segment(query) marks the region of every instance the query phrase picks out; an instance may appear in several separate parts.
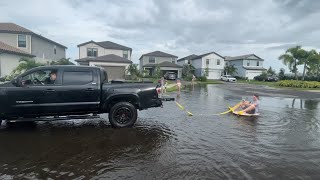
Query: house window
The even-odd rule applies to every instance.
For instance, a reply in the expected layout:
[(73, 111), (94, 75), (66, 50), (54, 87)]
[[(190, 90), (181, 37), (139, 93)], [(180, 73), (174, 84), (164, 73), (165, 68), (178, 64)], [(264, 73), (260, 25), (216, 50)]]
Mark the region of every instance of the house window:
[(125, 50), (123, 52), (123, 57), (128, 59), (128, 52), (129, 51)]
[(155, 57), (149, 57), (149, 63), (155, 63)]
[(206, 64), (208, 67), (209, 63), (209, 59), (206, 59)]
[(191, 63), (191, 61), (189, 59), (188, 62), (189, 66)]
[(96, 48), (88, 48), (87, 51), (87, 56), (90, 57), (97, 57), (98, 49)]
[(24, 47), (25, 49), (26, 45), (26, 35), (18, 35), (18, 47)]
[(220, 65), (220, 59), (217, 59), (217, 65)]
[(56, 54), (57, 53), (56, 48), (56, 46), (54, 46), (54, 54)]
[(175, 58), (172, 58), (172, 63), (175, 63)]
[(247, 66), (250, 66), (250, 61), (248, 60), (247, 62)]
[(259, 61), (257, 61), (257, 66), (259, 66)]

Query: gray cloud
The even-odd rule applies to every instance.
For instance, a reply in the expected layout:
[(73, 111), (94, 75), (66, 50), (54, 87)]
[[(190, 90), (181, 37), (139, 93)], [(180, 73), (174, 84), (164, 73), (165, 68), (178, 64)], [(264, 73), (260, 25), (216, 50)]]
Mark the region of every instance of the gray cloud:
[[(238, 1), (224, 0), (178, 0), (172, 1), (166, 0), (160, 1), (156, 0), (150, 1), (146, 0), (136, 1), (129, 0), (117, 1), (108, 1), (98, 0), (86, 1), (76, 0), (66, 1), (60, 0), (50, 1), (33, 0), (35, 1), (14, 1), (0, 2), (0, 21), (5, 22), (11, 21), (26, 27), (45, 36), (68, 46), (68, 57), (77, 58), (78, 52), (76, 45), (83, 42), (91, 40), (103, 41), (110, 40), (133, 48), (133, 57), (134, 63), (144, 53), (156, 50), (162, 50), (182, 57), (191, 54), (198, 54), (213, 51), (223, 55), (238, 55), (250, 53), (254, 53), (265, 59), (266, 67), (272, 65), (278, 68), (283, 67), (277, 58), (288, 47), (297, 44), (311, 48), (320, 49), (318, 38), (320, 36), (319, 23), (320, 13), (320, 2), (309, 0), (288, 0), (284, 1), (272, 0), (259, 1), (247, 0)], [(16, 7), (22, 7), (18, 12)]]

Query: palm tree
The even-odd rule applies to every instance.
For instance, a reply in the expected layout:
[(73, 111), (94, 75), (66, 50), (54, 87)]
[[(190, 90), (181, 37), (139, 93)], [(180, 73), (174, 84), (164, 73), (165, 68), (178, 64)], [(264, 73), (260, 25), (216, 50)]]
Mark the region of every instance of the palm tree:
[(227, 74), (234, 75), (236, 73), (238, 72), (236, 72), (237, 70), (236, 66), (235, 68), (234, 65), (228, 65), (224, 67), (224, 70), (227, 76)]
[(293, 72), (295, 74), (295, 78), (298, 79), (297, 74), (297, 67), (299, 59), (300, 59), (299, 50), (301, 50), (301, 46), (297, 46), (295, 47), (287, 49), (284, 55), (279, 56), (279, 60), (282, 60), (284, 64), (284, 65), (288, 66), (288, 67), (292, 73)]
[(316, 52), (315, 50), (311, 50), (308, 58), (309, 63), (309, 67), (308, 68), (311, 74), (316, 74), (317, 78), (318, 82), (319, 81), (320, 69), (320, 53)]
[(309, 60), (310, 55), (314, 53), (313, 51), (309, 51), (309, 52), (303, 49), (299, 49), (298, 52), (299, 60), (299, 64), (303, 64), (304, 65), (302, 79), (303, 81), (305, 78), (305, 77), (307, 65), (309, 65), (310, 61)]
[(12, 71), (13, 75), (21, 74), (21, 73), (26, 71), (27, 70), (37, 67), (45, 65), (45, 64), (40, 63), (36, 62), (36, 60), (32, 58), (22, 58), (19, 60), (20, 64)]

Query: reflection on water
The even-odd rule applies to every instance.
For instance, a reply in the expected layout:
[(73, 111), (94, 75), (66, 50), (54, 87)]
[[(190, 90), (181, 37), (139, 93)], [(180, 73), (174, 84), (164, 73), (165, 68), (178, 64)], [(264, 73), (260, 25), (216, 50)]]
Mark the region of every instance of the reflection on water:
[(221, 88), (217, 85), (210, 85), (200, 88), (195, 85), (194, 90), (182, 91), (180, 95), (172, 94), (187, 110), (192, 112), (194, 116), (187, 116), (185, 112), (179, 109), (174, 102), (166, 102), (163, 108), (156, 108), (139, 112), (139, 118), (134, 128), (120, 129), (112, 129), (106, 120), (68, 121), (31, 124), (9, 128), (1, 127), (0, 132), (0, 179), (28, 177), (32, 179), (45, 179), (49, 177), (55, 179), (97, 179), (101, 178), (110, 179), (151, 179), (155, 178), (166, 179), (281, 179), (318, 179), (320, 175), (319, 171), (320, 155), (320, 120), (319, 101), (315, 100), (294, 99), (278, 97), (261, 97), (261, 117), (238, 117), (231, 114), (218, 116), (214, 114), (225, 111), (227, 107), (235, 104), (243, 99), (250, 98)]

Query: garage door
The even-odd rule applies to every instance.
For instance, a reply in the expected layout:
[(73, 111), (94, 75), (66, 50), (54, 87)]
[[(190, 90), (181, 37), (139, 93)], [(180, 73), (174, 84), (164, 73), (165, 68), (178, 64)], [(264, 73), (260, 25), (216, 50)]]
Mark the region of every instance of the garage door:
[(209, 70), (209, 75), (208, 79), (220, 79), (221, 75), (221, 71), (219, 70)]
[(125, 79), (125, 67), (123, 66), (103, 66), (103, 68), (107, 71), (109, 82), (110, 80), (121, 79)]
[(247, 78), (252, 80), (253, 78), (254, 80), (254, 77), (259, 75), (263, 73), (260, 71), (248, 71), (247, 70), (246, 75)]

